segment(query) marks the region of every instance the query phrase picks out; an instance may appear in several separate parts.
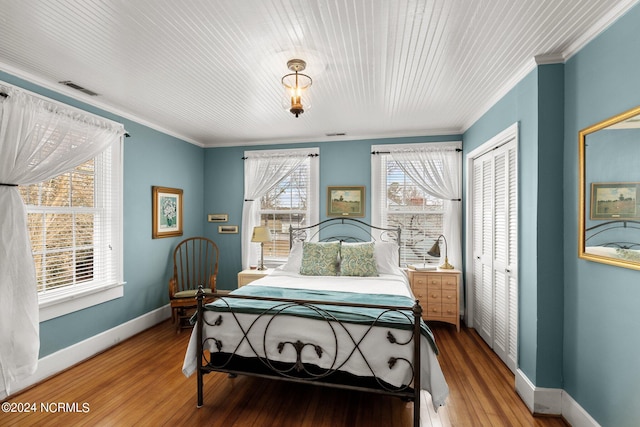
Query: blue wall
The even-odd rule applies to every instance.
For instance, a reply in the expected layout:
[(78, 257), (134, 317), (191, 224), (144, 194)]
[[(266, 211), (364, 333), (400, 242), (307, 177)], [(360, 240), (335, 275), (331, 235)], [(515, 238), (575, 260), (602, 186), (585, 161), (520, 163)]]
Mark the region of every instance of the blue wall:
[(562, 205), (562, 110), (563, 67), (559, 65), (540, 66), (530, 73), (473, 125), (463, 136), (463, 151), (466, 155), (514, 123), (519, 123), (518, 168), (518, 213), (519, 217), (518, 262), (519, 299), (518, 366), (537, 387), (561, 387), (562, 345), (562, 272), (562, 263), (557, 253), (550, 254), (541, 242), (552, 241), (560, 251), (563, 243), (554, 237), (562, 234), (562, 211), (557, 207)]
[[(229, 213), (229, 224), (241, 226), (244, 185), (244, 164), (242, 158), (245, 150), (260, 150), (284, 148), (318, 147), (320, 154), (320, 208), (320, 220), (326, 219), (326, 187), (333, 185), (366, 186), (366, 215), (364, 221), (370, 222), (371, 206), (371, 146), (381, 144), (430, 142), (461, 141), (461, 135), (437, 136), (323, 142), (313, 143), (222, 148), (210, 148), (205, 150), (205, 187), (204, 206), (207, 213)], [(218, 285), (220, 289), (235, 289), (237, 285), (237, 274), (241, 269), (241, 247), (240, 234), (218, 234), (216, 223), (205, 224), (205, 235), (217, 242), (221, 249)]]
[[(564, 360), (563, 367), (564, 389), (603, 426), (637, 426), (640, 418), (640, 369), (637, 362), (640, 351), (640, 309), (640, 271), (620, 268), (578, 259), (577, 223), (578, 215), (578, 131), (640, 104), (640, 80), (637, 73), (640, 68), (640, 31), (640, 7), (636, 6), (565, 63), (565, 89), (564, 178), (565, 195), (564, 208), (564, 263)], [(636, 158), (636, 166), (628, 170), (630, 181), (640, 180), (640, 158)]]
[(4, 73), (0, 71), (0, 80), (124, 124), (125, 128), (131, 137), (124, 140), (124, 278), (125, 282), (124, 297), (40, 323), (40, 358), (91, 337), (158, 308), (168, 303), (168, 280), (170, 272), (169, 262), (172, 250), (182, 237), (151, 239), (151, 221), (152, 185), (184, 189), (183, 217), (184, 237), (202, 234), (204, 225), (203, 200), (204, 149), (154, 130), (135, 122), (98, 109)]

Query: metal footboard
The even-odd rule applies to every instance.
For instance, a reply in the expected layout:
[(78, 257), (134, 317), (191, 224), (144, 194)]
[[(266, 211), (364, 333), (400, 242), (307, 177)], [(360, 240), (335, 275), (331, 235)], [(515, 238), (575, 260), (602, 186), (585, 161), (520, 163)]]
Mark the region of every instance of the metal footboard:
[[(214, 336), (204, 336), (205, 325), (212, 327), (222, 327), (223, 317), (214, 315), (211, 321), (205, 320), (204, 293), (201, 289), (198, 293), (196, 329), (197, 339), (197, 383), (198, 407), (203, 406), (203, 376), (210, 372), (224, 372), (237, 375), (249, 375), (296, 382), (396, 396), (414, 403), (414, 426), (419, 427), (420, 413), (421, 356), (421, 334), (420, 321), (423, 311), (418, 300), (412, 307), (403, 307), (289, 299), (227, 294), (213, 294), (227, 304), (227, 312), (235, 322), (233, 326), (240, 329), (242, 336), (237, 344), (231, 346)], [(387, 362), (388, 369), (398, 368), (400, 364), (405, 364), (412, 373), (411, 384), (392, 386), (380, 378), (361, 347), (363, 341), (377, 324), (382, 314), (393, 311), (405, 316), (412, 329), (408, 339), (400, 339), (391, 327), (385, 337), (390, 344), (401, 346), (413, 346), (413, 361), (405, 357), (390, 357)], [(278, 341), (275, 351), (295, 350), (296, 362), (279, 362), (270, 357), (266, 342), (275, 318), (291, 315), (292, 310), (306, 310), (313, 311), (314, 316), (327, 324), (331, 339), (335, 344), (335, 354), (329, 367), (321, 368), (316, 360), (328, 354), (321, 345), (312, 341), (305, 342), (297, 338), (289, 340), (283, 339)], [(364, 332), (356, 336), (346, 326), (347, 322), (341, 321), (324, 308), (328, 305), (381, 310), (377, 320), (364, 328)], [(251, 323), (243, 326), (227, 301), (230, 297), (274, 303), (269, 308), (257, 314)], [(362, 359), (371, 375), (366, 377), (366, 385), (359, 381), (351, 381), (350, 377), (345, 380), (341, 368), (355, 355)], [(347, 358), (341, 361), (337, 360), (338, 350), (337, 331), (348, 336)], [(255, 362), (247, 369), (237, 361), (247, 357), (236, 354), (242, 342), (251, 349), (250, 359)], [(261, 342), (252, 342), (248, 334), (260, 320), (264, 329)]]

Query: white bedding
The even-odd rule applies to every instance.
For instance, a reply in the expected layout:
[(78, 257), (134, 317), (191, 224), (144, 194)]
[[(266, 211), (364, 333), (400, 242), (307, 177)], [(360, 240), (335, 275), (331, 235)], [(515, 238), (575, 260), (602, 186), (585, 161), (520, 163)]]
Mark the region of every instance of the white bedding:
[(640, 261), (640, 250), (636, 249), (621, 249), (613, 247), (597, 246), (587, 246), (585, 249), (585, 253), (601, 256), (626, 260), (633, 261)]
[[(262, 357), (285, 362), (296, 362), (296, 351), (288, 344), (280, 354), (277, 349), (277, 343), (301, 341), (305, 343), (311, 342), (322, 347), (324, 356), (317, 358), (313, 353), (313, 347), (307, 346), (303, 351), (303, 359), (324, 368), (335, 368), (362, 376), (373, 376), (358, 352), (350, 356), (354, 346), (349, 334), (357, 341), (364, 336), (359, 346), (377, 377), (395, 386), (411, 383), (412, 372), (401, 360), (392, 370), (387, 363), (390, 357), (413, 359), (412, 346), (392, 344), (387, 340), (388, 327), (374, 327), (368, 332), (369, 326), (353, 324), (340, 325), (334, 322), (283, 315), (272, 318), (265, 315), (256, 321), (257, 315), (241, 313), (224, 313), (207, 311), (204, 318), (210, 323), (222, 316), (222, 326), (205, 325), (204, 337), (213, 336), (223, 344), (223, 352), (234, 352), (242, 356), (255, 357), (256, 353)], [(268, 276), (251, 283), (250, 285), (377, 294), (401, 295), (413, 298), (405, 273), (397, 275), (386, 274), (377, 277), (303, 276), (279, 268)], [(443, 405), (448, 393), (448, 388), (435, 353), (426, 338), (422, 336), (421, 347), (421, 388), (431, 393), (435, 409)], [(189, 377), (197, 367), (197, 355), (196, 334), (194, 329), (187, 349), (182, 372)], [(411, 330), (394, 330), (393, 334), (400, 341), (407, 341), (411, 335)], [(245, 330), (250, 329), (247, 335), (252, 346), (242, 339), (241, 327)], [(206, 342), (210, 351), (215, 351), (213, 339)], [(268, 327), (266, 343), (263, 347), (263, 337)], [(332, 326), (336, 333), (334, 338)]]
[(367, 294), (383, 294), (407, 296), (413, 298), (410, 286), (406, 275), (400, 271), (400, 274), (384, 274), (374, 277), (327, 276), (305, 276), (285, 270), (281, 268), (276, 268), (271, 274), (255, 281), (251, 282), (251, 285), (291, 288), (322, 290), (350, 292)]

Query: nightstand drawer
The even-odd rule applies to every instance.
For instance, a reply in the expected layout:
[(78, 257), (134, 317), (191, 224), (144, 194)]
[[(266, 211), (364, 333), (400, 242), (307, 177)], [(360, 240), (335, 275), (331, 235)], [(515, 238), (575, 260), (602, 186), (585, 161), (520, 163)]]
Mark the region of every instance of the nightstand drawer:
[(436, 303), (440, 303), (440, 302), (442, 298), (442, 294), (439, 290), (429, 289), (427, 293), (427, 301), (429, 304)]
[(428, 276), (427, 281), (428, 288), (429, 287), (435, 287), (440, 288), (442, 285), (442, 277), (438, 275), (431, 275), (433, 276)]
[(412, 282), (411, 282), (413, 287), (415, 288), (420, 287), (426, 287), (427, 283), (427, 275), (417, 273), (419, 274), (413, 274)]
[(457, 289), (449, 290), (447, 290), (443, 289), (441, 293), (442, 297), (442, 303), (448, 303), (455, 304), (457, 301)]
[(413, 291), (415, 298), (423, 303), (427, 301), (427, 292), (426, 288), (414, 288)]
[(444, 289), (444, 287), (457, 288), (458, 279), (457, 276), (452, 276), (448, 275), (443, 277), (442, 278), (442, 285)]
[(438, 317), (442, 315), (441, 308), (441, 304), (427, 304), (427, 309), (425, 313), (422, 313), (428, 317)]
[(457, 304), (447, 304), (443, 303), (442, 306), (441, 316), (452, 317), (456, 317), (458, 313), (457, 306)]

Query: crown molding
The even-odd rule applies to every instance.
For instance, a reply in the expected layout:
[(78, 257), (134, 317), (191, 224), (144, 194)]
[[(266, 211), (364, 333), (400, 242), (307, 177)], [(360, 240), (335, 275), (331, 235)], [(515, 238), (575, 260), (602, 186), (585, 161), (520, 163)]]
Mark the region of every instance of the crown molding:
[(563, 51), (565, 61), (567, 60), (577, 53), (592, 40), (604, 31), (640, 1), (640, 0), (621, 0), (617, 5), (612, 6), (608, 13), (607, 13), (589, 29), (579, 37)]
[(30, 83), (85, 104), (116, 115), (120, 117), (137, 123), (192, 144), (201, 147), (205, 146), (202, 142), (194, 140), (190, 138), (172, 131), (157, 124), (141, 118), (133, 113), (119, 108), (95, 98), (89, 96), (56, 82), (55, 83), (35, 75), (2, 62), (0, 62), (0, 70), (15, 77)]

